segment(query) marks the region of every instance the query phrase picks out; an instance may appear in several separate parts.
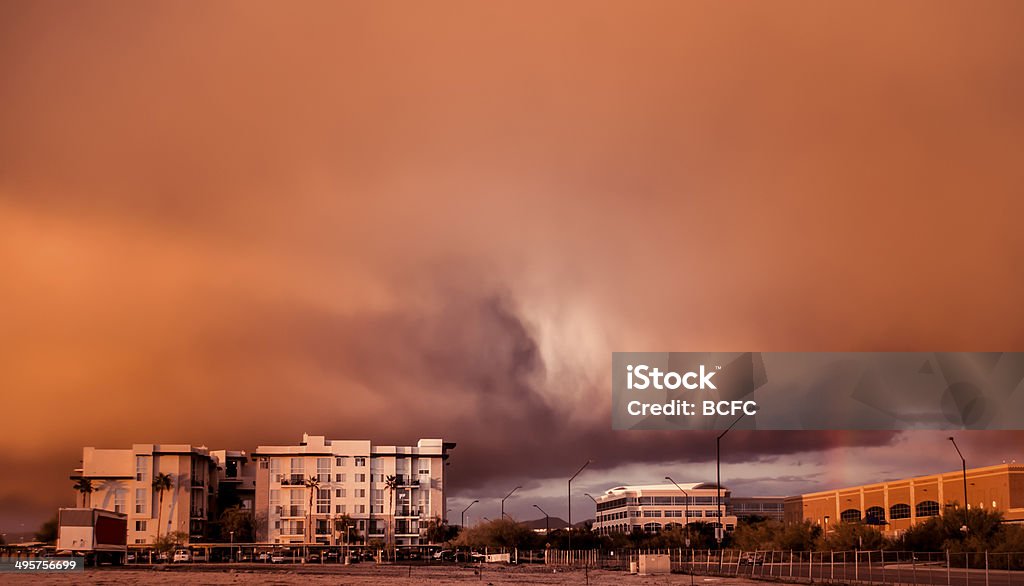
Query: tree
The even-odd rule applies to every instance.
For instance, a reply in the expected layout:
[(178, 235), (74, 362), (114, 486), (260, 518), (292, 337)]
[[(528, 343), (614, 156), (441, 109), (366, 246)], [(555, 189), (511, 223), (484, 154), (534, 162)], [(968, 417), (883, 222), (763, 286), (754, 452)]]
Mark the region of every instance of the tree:
[(307, 543), (312, 542), (315, 534), (312, 525), (312, 517), (314, 502), (314, 498), (315, 494), (319, 488), (320, 482), (318, 476), (313, 475), (307, 478), (304, 483), (306, 488), (309, 489), (309, 509), (307, 512)]
[(251, 511), (236, 505), (225, 510), (220, 516), (220, 536), (222, 542), (233, 541), (241, 543), (250, 543), (255, 541), (255, 530), (256, 528), (255, 519)]
[(398, 485), (396, 475), (388, 475), (385, 480), (385, 489), (388, 493), (388, 516), (385, 520), (386, 524), (385, 531), (385, 544), (389, 551), (393, 549), (394, 545), (393, 525), (395, 516), (394, 501), (395, 503), (395, 492)]
[(35, 532), (35, 539), (38, 541), (51, 544), (56, 542), (58, 534), (58, 520), (55, 515), (53, 518), (43, 523), (39, 531)]
[(436, 516), (428, 522), (425, 532), (429, 544), (439, 544), (444, 543), (453, 539), (457, 536), (458, 530), (445, 522), (439, 517)]
[(87, 478), (79, 478), (74, 485), (74, 489), (82, 494), (82, 508), (88, 508), (90, 504), (87, 499), (90, 499), (93, 488), (91, 479)]
[(771, 549), (805, 551), (813, 550), (820, 537), (821, 532), (819, 527), (809, 522), (786, 524), (776, 520), (766, 519), (761, 521), (741, 520), (731, 536), (732, 546), (744, 550)]
[(161, 532), (164, 493), (170, 491), (173, 487), (173, 479), (170, 474), (161, 472), (154, 477), (151, 484), (153, 490), (158, 494), (158, 514), (157, 537), (158, 542), (160, 538)]
[(505, 548), (521, 547), (528, 548), (536, 545), (543, 538), (531, 530), (525, 525), (506, 518), (493, 520), (475, 525), (460, 532), (453, 542), (457, 547), (478, 548), (486, 547)]
[(154, 547), (158, 552), (169, 553), (174, 550), (185, 544), (189, 537), (188, 532), (172, 531), (165, 535), (157, 538), (154, 543)]
[(888, 542), (876, 527), (858, 522), (840, 522), (833, 525), (828, 532), (820, 541), (820, 549), (827, 551), (870, 550), (881, 549), (887, 546)]

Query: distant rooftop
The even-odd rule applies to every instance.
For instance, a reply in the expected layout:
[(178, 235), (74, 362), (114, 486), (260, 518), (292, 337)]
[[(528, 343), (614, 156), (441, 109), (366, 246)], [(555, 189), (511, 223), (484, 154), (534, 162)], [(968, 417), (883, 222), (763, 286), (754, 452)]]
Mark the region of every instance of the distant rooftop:
[[(718, 488), (715, 483), (680, 483), (678, 487), (674, 484), (629, 485), (623, 485), (608, 490), (603, 493), (605, 495), (614, 495), (626, 492), (635, 492), (639, 493), (648, 492), (671, 491), (677, 491), (681, 488), (686, 491), (693, 490), (709, 489), (713, 490)], [(728, 490), (724, 485), (722, 490)]]

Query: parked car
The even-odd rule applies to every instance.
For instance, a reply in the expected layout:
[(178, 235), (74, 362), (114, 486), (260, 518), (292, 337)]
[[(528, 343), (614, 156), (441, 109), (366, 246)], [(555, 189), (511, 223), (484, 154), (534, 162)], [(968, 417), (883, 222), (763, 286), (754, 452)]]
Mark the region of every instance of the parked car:
[(279, 552), (273, 552), (270, 556), (270, 563), (285, 563), (285, 558), (283, 554)]
[(173, 563), (186, 562), (191, 562), (191, 557), (190, 553), (186, 550), (175, 550), (173, 557)]
[(454, 551), (450, 550), (439, 550), (433, 554), (432, 558), (436, 561), (455, 561), (456, 557)]
[(751, 552), (741, 557), (739, 561), (740, 565), (751, 565), (749, 566), (763, 565), (764, 561), (763, 555), (759, 555)]

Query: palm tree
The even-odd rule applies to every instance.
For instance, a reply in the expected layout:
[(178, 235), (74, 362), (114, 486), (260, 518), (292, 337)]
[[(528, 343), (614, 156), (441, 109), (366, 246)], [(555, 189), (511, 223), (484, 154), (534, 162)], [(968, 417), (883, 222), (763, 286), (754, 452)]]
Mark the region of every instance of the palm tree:
[(161, 534), (162, 514), (164, 493), (171, 490), (174, 483), (171, 474), (161, 472), (154, 476), (152, 483), (152, 488), (158, 495), (158, 513), (157, 540), (159, 540)]
[(385, 480), (385, 490), (388, 491), (388, 512), (391, 518), (386, 518), (385, 545), (388, 548), (389, 552), (393, 550), (394, 532), (393, 527), (395, 515), (395, 511), (394, 507), (395, 501), (395, 491), (398, 485), (397, 478), (395, 475), (388, 475)]
[(88, 508), (87, 500), (93, 491), (93, 488), (91, 479), (85, 478), (79, 478), (73, 488), (82, 494), (82, 508)]
[(308, 488), (310, 492), (309, 497), (309, 509), (307, 512), (307, 536), (307, 543), (312, 542), (314, 534), (312, 526), (312, 516), (314, 501), (314, 496), (319, 487), (320, 482), (318, 476), (313, 475), (307, 478), (304, 483), (306, 488)]

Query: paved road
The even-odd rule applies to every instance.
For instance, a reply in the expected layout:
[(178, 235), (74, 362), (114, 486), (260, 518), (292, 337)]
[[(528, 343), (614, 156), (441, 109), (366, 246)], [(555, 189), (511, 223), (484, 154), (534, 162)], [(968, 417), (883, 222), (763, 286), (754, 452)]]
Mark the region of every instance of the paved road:
[[(804, 581), (811, 579), (815, 581), (870, 582), (881, 584), (913, 584), (943, 586), (1024, 586), (1024, 571), (989, 570), (987, 577), (984, 569), (951, 568), (948, 572), (945, 565), (896, 564), (881, 565), (877, 563), (871, 564), (836, 563), (833, 567), (828, 563), (804, 563), (770, 563), (754, 566), (739, 566), (738, 576), (790, 578), (798, 578)], [(695, 570), (700, 573), (702, 569), (697, 563)]]

